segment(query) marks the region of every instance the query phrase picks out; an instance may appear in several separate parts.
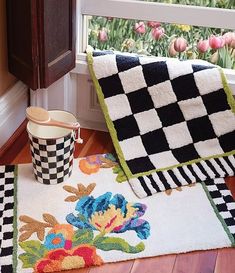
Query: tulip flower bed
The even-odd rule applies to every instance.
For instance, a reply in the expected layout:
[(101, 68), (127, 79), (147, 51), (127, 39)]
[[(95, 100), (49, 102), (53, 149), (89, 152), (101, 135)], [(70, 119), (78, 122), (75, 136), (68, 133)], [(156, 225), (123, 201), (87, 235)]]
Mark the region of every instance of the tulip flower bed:
[[(235, 69), (235, 32), (230, 30), (200, 27), (185, 25), (172, 24), (149, 21), (128, 20), (108, 17), (100, 17), (94, 16), (88, 18), (89, 24), (89, 34), (88, 41), (89, 45), (97, 49), (110, 49), (128, 52), (135, 52), (149, 55), (171, 57), (177, 57), (181, 59), (192, 59), (199, 58), (219, 65), (224, 68)], [(223, 1), (225, 8), (235, 8), (234, 6), (225, 5), (228, 1)], [(177, 0), (170, 2), (178, 3)], [(208, 0), (208, 6), (210, 1)]]

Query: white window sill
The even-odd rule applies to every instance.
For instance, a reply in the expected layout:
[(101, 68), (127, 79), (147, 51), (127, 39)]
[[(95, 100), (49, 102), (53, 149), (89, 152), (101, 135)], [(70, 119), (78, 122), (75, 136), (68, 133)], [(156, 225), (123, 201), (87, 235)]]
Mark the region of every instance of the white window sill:
[[(77, 55), (76, 66), (71, 72), (72, 73), (78, 74), (89, 75), (88, 64), (87, 65), (86, 55), (85, 53), (81, 53)], [(224, 69), (224, 72), (227, 78), (228, 83), (232, 91), (234, 96), (235, 96), (235, 70), (228, 69)]]

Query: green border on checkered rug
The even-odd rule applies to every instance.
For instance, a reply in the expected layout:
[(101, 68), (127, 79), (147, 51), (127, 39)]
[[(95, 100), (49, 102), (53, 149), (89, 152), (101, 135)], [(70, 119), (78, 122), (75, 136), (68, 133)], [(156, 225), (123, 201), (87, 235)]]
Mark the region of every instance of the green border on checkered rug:
[[(121, 148), (119, 143), (116, 130), (112, 121), (110, 118), (107, 107), (105, 103), (104, 96), (100, 85), (97, 78), (96, 79), (95, 73), (93, 67), (93, 58), (91, 50), (87, 50), (87, 57), (90, 74), (97, 92), (97, 94), (101, 108), (104, 114), (105, 119), (115, 148), (121, 165), (128, 179), (132, 178), (136, 178), (142, 176), (151, 174), (158, 171), (164, 171), (171, 170), (174, 168), (192, 164), (197, 163), (203, 160), (207, 160), (226, 156), (235, 155), (235, 150), (225, 153), (196, 159), (168, 167), (158, 169), (154, 169), (147, 172), (138, 173), (133, 175), (126, 162)], [(223, 85), (224, 90), (226, 94), (228, 103), (233, 113), (235, 113), (235, 100), (232, 93), (222, 69), (218, 69), (220, 70), (221, 78)]]

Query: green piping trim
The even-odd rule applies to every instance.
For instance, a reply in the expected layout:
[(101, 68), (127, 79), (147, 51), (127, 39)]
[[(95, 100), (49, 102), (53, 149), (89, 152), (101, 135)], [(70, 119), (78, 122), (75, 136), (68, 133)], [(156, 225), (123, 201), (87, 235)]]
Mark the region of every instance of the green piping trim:
[[(90, 71), (91, 77), (95, 86), (100, 105), (105, 117), (106, 122), (115, 148), (121, 165), (128, 179), (135, 178), (142, 176), (151, 174), (159, 171), (163, 171), (172, 170), (173, 168), (180, 167), (193, 164), (193, 163), (197, 163), (203, 160), (207, 160), (226, 156), (235, 155), (235, 150), (225, 153), (196, 159), (186, 162), (163, 168), (151, 170), (149, 171), (136, 174), (132, 174), (126, 162), (122, 151), (118, 141), (117, 134), (116, 130), (112, 121), (109, 116), (103, 93), (95, 74), (93, 67), (93, 61), (92, 50), (87, 50), (88, 67)], [(228, 84), (225, 76), (223, 73), (222, 69), (220, 69), (221, 77), (225, 92), (227, 96), (228, 103), (230, 106), (232, 111), (235, 113), (235, 101), (233, 97), (232, 92)]]
[(204, 190), (210, 202), (215, 213), (217, 217), (221, 223), (223, 227), (231, 242), (231, 246), (234, 247), (235, 247), (235, 240), (233, 236), (229, 230), (224, 220), (220, 214), (210, 194), (204, 182), (201, 183)]
[(119, 160), (124, 171), (128, 178), (132, 176), (132, 174), (130, 170), (125, 162), (124, 156), (120, 146), (118, 142), (117, 133), (113, 123), (109, 116), (107, 107), (105, 103), (104, 96), (100, 85), (99, 84), (98, 80), (95, 75), (95, 73), (93, 67), (93, 60), (92, 51), (88, 51), (87, 53), (88, 65), (90, 72), (91, 77), (95, 86), (100, 105), (104, 114), (107, 125), (108, 128), (113, 142), (114, 146), (119, 158)]
[(17, 216), (17, 207), (18, 203), (17, 192), (17, 188), (18, 170), (18, 166), (15, 166), (14, 177), (14, 211), (13, 228), (13, 273), (17, 273), (17, 265), (18, 261), (17, 258), (17, 254), (18, 242), (17, 244), (18, 238)]
[(235, 154), (235, 150), (228, 152), (223, 154), (210, 156), (208, 157), (200, 158), (196, 159), (186, 162), (179, 164), (174, 165), (169, 167), (162, 168), (148, 171), (149, 172), (140, 173), (132, 175), (130, 178), (133, 178), (145, 175), (150, 175), (150, 174), (155, 172), (162, 171), (172, 170), (174, 168), (184, 166), (190, 165), (194, 163), (197, 163), (203, 160), (206, 160), (218, 158), (226, 156), (234, 155)]
[(233, 113), (235, 113), (235, 99), (234, 99), (232, 91), (227, 82), (226, 76), (225, 75), (222, 69), (220, 68), (219, 68), (222, 81), (224, 90), (227, 96), (227, 101)]

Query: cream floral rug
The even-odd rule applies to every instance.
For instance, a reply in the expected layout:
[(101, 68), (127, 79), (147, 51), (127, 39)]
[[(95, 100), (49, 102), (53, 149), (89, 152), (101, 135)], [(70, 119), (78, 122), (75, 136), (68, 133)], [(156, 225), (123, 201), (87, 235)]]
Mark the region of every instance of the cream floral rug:
[[(13, 270), (18, 273), (41, 272), (51, 272), (103, 264), (131, 259), (200, 250), (211, 249), (234, 246), (235, 228), (235, 204), (230, 192), (227, 188), (223, 178), (190, 185), (157, 194), (142, 200), (135, 196), (128, 182), (118, 183), (119, 178), (123, 175), (114, 157), (110, 154), (104, 154), (75, 160), (72, 175), (66, 182), (55, 185), (46, 185), (36, 182), (34, 178), (31, 164), (19, 165), (15, 171), (11, 168), (5, 176), (1, 174), (1, 189), (5, 188), (3, 202), (5, 206), (14, 198), (14, 218), (9, 216), (13, 208), (3, 215), (4, 224), (1, 217), (1, 265), (3, 273), (13, 264)], [(14, 221), (14, 235), (12, 239), (9, 233), (7, 240), (5, 235), (7, 226), (13, 226), (9, 221)], [(5, 168), (1, 168), (2, 173), (6, 172)], [(14, 250), (10, 247), (14, 243)], [(10, 253), (11, 248), (14, 254)]]

